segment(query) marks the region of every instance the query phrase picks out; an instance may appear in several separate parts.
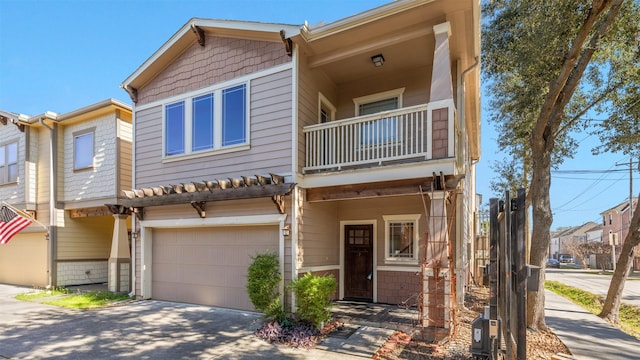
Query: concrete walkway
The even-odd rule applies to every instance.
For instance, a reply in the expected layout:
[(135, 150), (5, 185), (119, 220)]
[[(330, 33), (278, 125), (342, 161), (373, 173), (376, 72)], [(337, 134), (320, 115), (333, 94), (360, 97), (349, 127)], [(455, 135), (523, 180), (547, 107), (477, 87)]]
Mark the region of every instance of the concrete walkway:
[(640, 359), (640, 340), (627, 334), (611, 325), (604, 320), (566, 299), (548, 290), (545, 293), (545, 317), (546, 323), (569, 349), (572, 353), (575, 359), (582, 360), (636, 360)]
[(263, 315), (252, 312), (150, 300), (132, 302), (119, 306), (90, 310), (76, 310), (15, 300), (12, 296), (30, 289), (0, 284), (0, 358), (19, 359), (108, 359), (116, 358), (149, 359), (252, 359), (348, 360), (370, 359), (391, 334), (393, 330), (361, 325), (355, 332), (343, 337), (328, 337), (313, 350), (295, 349), (280, 345), (270, 344), (258, 339), (252, 332), (261, 325)]

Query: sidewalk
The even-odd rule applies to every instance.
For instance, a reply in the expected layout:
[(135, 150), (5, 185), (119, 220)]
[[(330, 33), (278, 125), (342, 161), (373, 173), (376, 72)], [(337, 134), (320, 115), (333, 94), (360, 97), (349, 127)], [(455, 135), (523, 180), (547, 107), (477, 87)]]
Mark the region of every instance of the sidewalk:
[(636, 360), (640, 359), (640, 340), (635, 338), (612, 326), (604, 320), (562, 297), (552, 292), (545, 290), (545, 317), (546, 323), (569, 349), (577, 360)]

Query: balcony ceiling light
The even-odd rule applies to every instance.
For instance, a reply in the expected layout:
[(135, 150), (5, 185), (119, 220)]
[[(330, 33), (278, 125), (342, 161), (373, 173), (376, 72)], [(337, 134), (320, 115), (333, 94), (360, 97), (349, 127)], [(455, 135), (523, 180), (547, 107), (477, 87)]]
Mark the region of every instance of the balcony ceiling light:
[(378, 54), (371, 57), (371, 60), (376, 67), (379, 67), (383, 65), (385, 60), (382, 54)]

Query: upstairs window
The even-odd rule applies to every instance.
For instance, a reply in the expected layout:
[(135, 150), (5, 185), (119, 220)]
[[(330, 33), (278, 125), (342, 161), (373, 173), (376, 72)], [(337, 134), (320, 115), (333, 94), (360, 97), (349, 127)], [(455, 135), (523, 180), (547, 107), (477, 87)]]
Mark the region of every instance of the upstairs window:
[(222, 143), (222, 147), (246, 143), (246, 89), (245, 84), (222, 90), (222, 101), (223, 105), (222, 112), (222, 128), (223, 134)]
[(0, 183), (4, 184), (17, 182), (18, 176), (18, 143), (14, 142), (0, 146)]
[(336, 110), (335, 106), (321, 93), (319, 93), (318, 100), (318, 123), (326, 123), (335, 120), (335, 116)]
[(165, 105), (164, 114), (164, 157), (197, 153), (204, 151), (221, 149), (248, 144), (249, 125), (248, 120), (248, 95), (246, 83), (235, 86), (213, 90), (212, 92)]
[(183, 100), (166, 106), (165, 111), (165, 155), (170, 156), (184, 153), (185, 149), (184, 145), (185, 139), (184, 135), (185, 121), (185, 104)]
[(94, 152), (94, 129), (93, 129), (73, 134), (74, 140), (73, 150), (74, 152), (74, 170), (80, 170), (94, 167), (93, 166)]

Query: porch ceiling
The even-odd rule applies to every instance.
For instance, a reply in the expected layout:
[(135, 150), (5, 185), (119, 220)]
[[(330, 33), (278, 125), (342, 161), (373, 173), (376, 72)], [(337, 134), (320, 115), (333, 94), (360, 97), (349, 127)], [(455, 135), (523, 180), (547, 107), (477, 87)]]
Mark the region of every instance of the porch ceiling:
[(353, 199), (362, 198), (369, 198), (387, 196), (415, 195), (432, 191), (441, 190), (451, 190), (456, 188), (463, 175), (442, 175), (444, 182), (444, 187), (439, 184), (443, 181), (439, 179), (437, 185), (434, 177), (428, 177), (416, 179), (402, 180), (357, 184), (306, 189), (306, 200), (310, 202)]
[[(337, 84), (348, 82), (371, 75), (372, 64), (369, 57), (381, 53), (385, 56), (385, 64), (376, 71), (389, 72), (423, 66), (430, 66), (433, 56), (434, 40), (432, 26), (448, 21), (451, 23), (452, 34), (450, 40), (451, 60), (461, 59), (463, 68), (473, 64), (476, 53), (479, 49), (479, 36), (474, 28), (474, 11), (473, 0), (448, 0), (446, 1), (426, 1), (419, 5), (413, 7), (408, 11), (402, 11), (391, 14), (382, 14), (363, 19), (355, 18), (350, 22), (348, 18), (340, 23), (312, 28), (300, 35), (307, 41), (300, 41), (302, 50), (309, 58), (309, 67), (320, 69)], [(474, 43), (477, 36), (478, 46)]]

